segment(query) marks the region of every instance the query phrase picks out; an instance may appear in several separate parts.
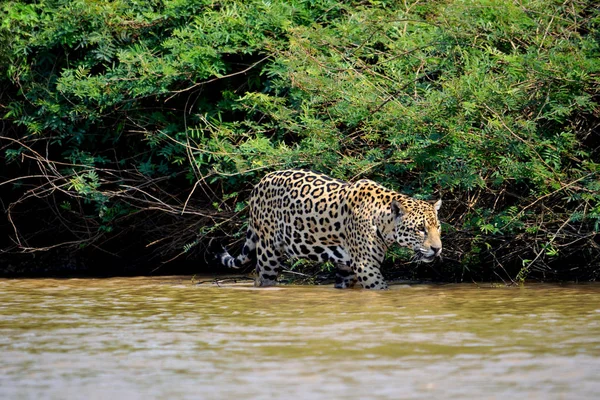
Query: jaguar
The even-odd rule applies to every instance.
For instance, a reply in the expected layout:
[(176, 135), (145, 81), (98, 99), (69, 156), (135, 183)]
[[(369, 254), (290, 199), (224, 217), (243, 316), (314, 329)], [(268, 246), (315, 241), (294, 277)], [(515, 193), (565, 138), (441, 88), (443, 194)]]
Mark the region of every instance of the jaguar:
[(440, 257), (442, 251), (441, 230), (438, 213), (443, 201), (432, 203), (392, 191), (373, 181), (364, 178), (351, 184), (316, 172), (292, 169), (269, 173), (253, 188), (249, 200), (249, 219), (245, 243), (239, 256), (234, 257), (222, 245), (215, 255), (222, 265), (231, 268), (240, 268), (251, 261), (256, 260), (256, 273), (255, 286), (271, 286), (277, 283), (278, 275), (289, 258), (302, 258), (320, 262), (330, 262), (337, 266), (335, 288), (350, 288), (358, 284), (366, 289), (387, 289), (388, 285), (379, 269), (388, 248), (394, 244), (414, 249), (414, 261), (429, 263)]

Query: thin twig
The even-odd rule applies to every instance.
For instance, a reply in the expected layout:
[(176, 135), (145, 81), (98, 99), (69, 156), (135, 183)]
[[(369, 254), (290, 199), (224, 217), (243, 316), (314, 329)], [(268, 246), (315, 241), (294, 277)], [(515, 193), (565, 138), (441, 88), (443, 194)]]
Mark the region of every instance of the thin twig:
[(223, 79), (229, 78), (237, 75), (244, 74), (252, 69), (259, 64), (263, 62), (272, 57), (271, 55), (268, 55), (254, 63), (244, 70), (235, 72), (230, 74), (210, 79), (209, 80), (197, 83), (185, 89), (171, 91), (172, 95), (164, 101), (167, 102), (178, 94), (188, 91), (200, 86), (204, 85)]

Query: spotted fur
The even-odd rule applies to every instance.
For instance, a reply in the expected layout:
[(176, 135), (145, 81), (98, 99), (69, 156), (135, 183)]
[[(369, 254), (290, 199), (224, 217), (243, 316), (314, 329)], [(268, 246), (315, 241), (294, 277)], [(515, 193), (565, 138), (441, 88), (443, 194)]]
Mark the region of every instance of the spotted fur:
[(397, 193), (369, 180), (360, 180), (352, 184), (331, 178), (323, 174), (301, 170), (286, 170), (271, 173), (264, 177), (252, 191), (249, 202), (250, 216), (245, 245), (237, 259), (224, 250), (218, 255), (222, 265), (238, 268), (256, 258), (256, 286), (266, 286), (275, 285), (285, 260), (289, 258), (304, 258), (320, 262), (332, 261), (338, 268), (335, 287), (340, 288), (353, 287), (357, 282), (365, 289), (386, 289), (387, 285), (379, 269), (388, 247), (394, 243), (414, 249), (416, 261), (430, 262), (440, 255), (442, 248), (440, 236), (440, 225), (437, 215), (442, 200), (432, 204)]

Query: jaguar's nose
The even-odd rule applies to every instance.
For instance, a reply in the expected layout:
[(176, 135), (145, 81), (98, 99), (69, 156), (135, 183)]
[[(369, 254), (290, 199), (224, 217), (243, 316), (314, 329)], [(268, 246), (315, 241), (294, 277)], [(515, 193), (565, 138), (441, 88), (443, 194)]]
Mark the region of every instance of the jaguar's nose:
[(442, 250), (442, 248), (440, 247), (431, 247), (431, 249), (434, 253), (434, 257), (435, 255), (436, 257), (440, 255)]

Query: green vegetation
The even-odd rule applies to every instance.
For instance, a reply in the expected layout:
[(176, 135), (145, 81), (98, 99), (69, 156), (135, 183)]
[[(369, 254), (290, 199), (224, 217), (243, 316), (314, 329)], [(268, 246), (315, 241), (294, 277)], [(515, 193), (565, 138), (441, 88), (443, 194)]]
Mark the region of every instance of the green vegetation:
[[(37, 2), (9, 1), (0, 6), (0, 113), (3, 118), (1, 144), (4, 158), (0, 189), (11, 240), (2, 244), (5, 252), (32, 252), (66, 246), (90, 254), (103, 251), (146, 264), (186, 258), (200, 262), (207, 237), (241, 235), (246, 214), (245, 201), (253, 184), (269, 171), (290, 167), (311, 168), (344, 179), (369, 178), (421, 199), (443, 198), (445, 262), (432, 267), (405, 264), (402, 268), (415, 276), (431, 274), (435, 279), (597, 279), (600, 269), (600, 12), (595, 1), (518, 0), (372, 1), (343, 2), (326, 0), (217, 1), (207, 0), (137, 1), (43, 0)], [(407, 259), (401, 251), (390, 255), (390, 262)]]

